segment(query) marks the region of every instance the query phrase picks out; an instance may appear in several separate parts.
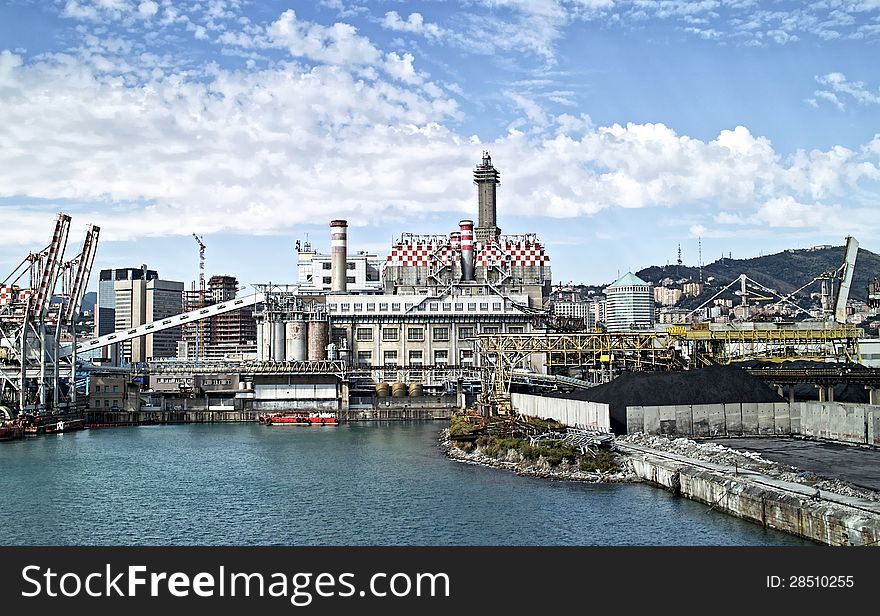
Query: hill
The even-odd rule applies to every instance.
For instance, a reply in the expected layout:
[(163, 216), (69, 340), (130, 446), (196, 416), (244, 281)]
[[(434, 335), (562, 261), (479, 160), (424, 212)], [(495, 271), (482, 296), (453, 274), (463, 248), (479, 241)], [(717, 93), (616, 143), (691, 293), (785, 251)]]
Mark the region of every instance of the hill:
[[(703, 266), (703, 280), (714, 276), (716, 286), (723, 286), (743, 274), (781, 294), (787, 294), (806, 284), (824, 272), (835, 270), (840, 267), (844, 256), (844, 245), (834, 247), (793, 250), (747, 259), (736, 259), (724, 258)], [(880, 256), (860, 247), (857, 255), (850, 295), (852, 299), (866, 300), (868, 283), (880, 275)], [(656, 284), (665, 278), (699, 280), (699, 269), (695, 267), (669, 265), (648, 267), (636, 273), (642, 279)], [(818, 291), (818, 284), (810, 291)]]

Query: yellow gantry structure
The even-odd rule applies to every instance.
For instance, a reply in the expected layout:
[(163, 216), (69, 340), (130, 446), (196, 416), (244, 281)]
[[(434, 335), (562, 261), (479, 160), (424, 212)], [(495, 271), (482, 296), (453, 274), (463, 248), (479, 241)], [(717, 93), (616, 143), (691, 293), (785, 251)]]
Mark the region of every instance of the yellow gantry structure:
[(542, 364), (552, 372), (554, 368), (579, 367), (598, 371), (687, 369), (713, 364), (748, 360), (781, 361), (799, 359), (815, 360), (842, 359), (859, 362), (858, 340), (863, 332), (854, 326), (835, 324), (813, 326), (762, 324), (710, 328), (708, 323), (691, 326), (674, 326), (662, 332), (655, 331), (563, 333), (501, 334), (483, 335), (477, 338), (481, 364), (486, 372), (484, 379), (495, 398), (509, 395), (512, 370), (530, 367), (534, 354), (542, 355)]

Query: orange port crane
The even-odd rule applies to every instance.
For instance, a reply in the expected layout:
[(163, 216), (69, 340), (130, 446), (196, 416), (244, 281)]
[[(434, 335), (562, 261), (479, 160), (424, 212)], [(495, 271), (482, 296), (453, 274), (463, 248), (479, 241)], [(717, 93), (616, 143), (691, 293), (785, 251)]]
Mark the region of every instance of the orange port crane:
[[(203, 238), (194, 233), (192, 235), (199, 246), (199, 287), (197, 299), (197, 308), (201, 308), (205, 306), (205, 251), (206, 247), (203, 241)], [(204, 327), (200, 321), (196, 321), (196, 339), (195, 360), (198, 361), (200, 353), (204, 354), (204, 346), (205, 342)]]

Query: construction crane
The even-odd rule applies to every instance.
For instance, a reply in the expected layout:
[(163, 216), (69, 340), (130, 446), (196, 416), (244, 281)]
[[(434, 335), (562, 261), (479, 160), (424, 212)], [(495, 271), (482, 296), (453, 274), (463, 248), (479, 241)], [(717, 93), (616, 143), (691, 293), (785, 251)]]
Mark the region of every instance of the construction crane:
[[(205, 294), (206, 290), (205, 285), (205, 246), (203, 238), (194, 233), (192, 235), (199, 246), (199, 286), (197, 304), (197, 308), (202, 308), (205, 304)], [(204, 352), (204, 328), (200, 322), (196, 320), (196, 339), (195, 360), (198, 361), (200, 352)]]

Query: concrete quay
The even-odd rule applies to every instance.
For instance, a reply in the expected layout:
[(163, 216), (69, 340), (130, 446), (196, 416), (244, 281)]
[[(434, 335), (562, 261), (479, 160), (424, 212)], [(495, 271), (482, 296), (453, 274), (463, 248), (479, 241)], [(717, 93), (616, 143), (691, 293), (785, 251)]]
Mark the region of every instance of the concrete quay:
[(813, 498), (814, 488), (797, 483), (781, 480), (755, 471), (715, 464), (641, 446), (619, 443), (619, 449), (627, 454), (635, 472), (640, 479), (684, 497), (709, 505), (711, 509), (726, 513), (785, 532), (827, 545), (880, 546), (880, 502), (825, 492), (817, 499)]

